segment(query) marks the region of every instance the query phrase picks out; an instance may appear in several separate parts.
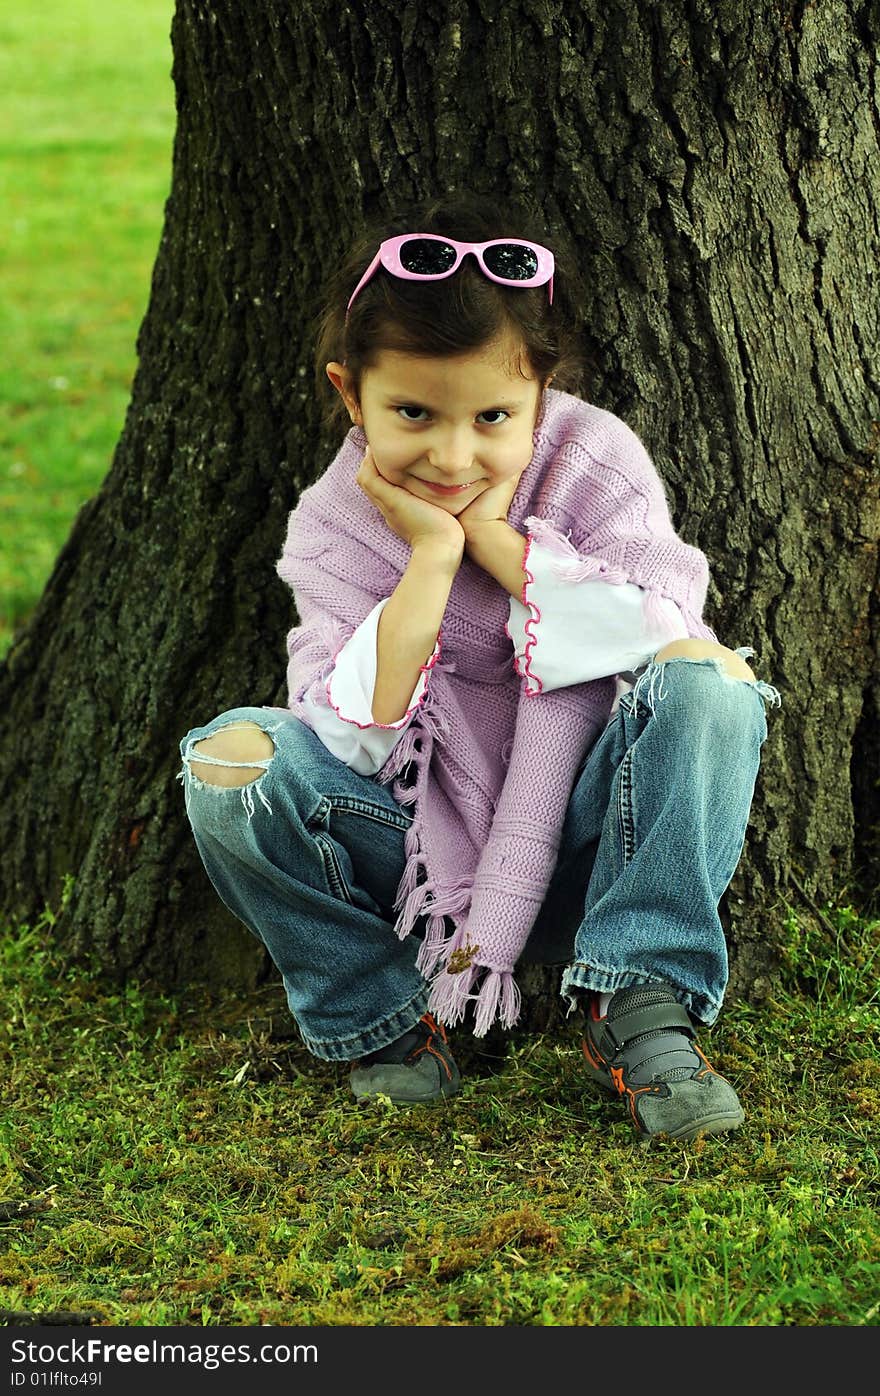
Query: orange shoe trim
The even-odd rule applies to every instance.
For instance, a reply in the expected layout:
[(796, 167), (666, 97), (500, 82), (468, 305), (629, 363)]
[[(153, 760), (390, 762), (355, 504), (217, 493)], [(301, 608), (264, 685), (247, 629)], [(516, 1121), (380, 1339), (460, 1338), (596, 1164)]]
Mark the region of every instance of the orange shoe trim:
[(449, 1064), (443, 1054), (437, 1051), (430, 1041), (425, 1044), (425, 1049), (439, 1061), (449, 1080), (452, 1080), (452, 1072)]
[(582, 1047), (583, 1053), (587, 1059), (594, 1068), (601, 1068), (608, 1069), (608, 1064), (587, 1037), (582, 1040)]
[(643, 1126), (638, 1116), (636, 1107), (637, 1097), (646, 1093), (661, 1094), (661, 1087), (656, 1085), (648, 1084), (641, 1087), (630, 1087), (623, 1081), (623, 1068), (616, 1068), (609, 1068), (611, 1077), (618, 1092), (621, 1096), (626, 1098), (629, 1110), (634, 1123), (638, 1129), (644, 1131)]
[(435, 1033), (446, 1045), (447, 1037), (443, 1025), (438, 1025), (430, 1013), (425, 1013), (421, 1019), (429, 1029), (432, 1035), (420, 1046), (408, 1055), (407, 1060), (412, 1062), (420, 1055), (427, 1051), (439, 1061), (448, 1080), (453, 1080), (452, 1070), (448, 1062), (441, 1052), (437, 1051), (433, 1044), (432, 1038)]
[(696, 1052), (704, 1064), (703, 1068), (700, 1069), (694, 1073), (695, 1079), (701, 1079), (711, 1074), (719, 1077), (719, 1079), (726, 1080), (723, 1076), (714, 1069), (696, 1041), (692, 1041), (690, 1045)]

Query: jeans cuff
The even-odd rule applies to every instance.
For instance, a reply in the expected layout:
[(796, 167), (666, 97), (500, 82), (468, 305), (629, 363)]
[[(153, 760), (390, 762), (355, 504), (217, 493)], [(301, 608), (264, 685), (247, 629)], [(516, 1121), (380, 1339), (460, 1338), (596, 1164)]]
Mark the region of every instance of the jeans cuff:
[(667, 980), (642, 970), (614, 970), (607, 967), (599, 968), (581, 963), (574, 963), (564, 972), (559, 993), (568, 1001), (567, 1018), (581, 1003), (582, 996), (588, 992), (613, 993), (620, 989), (661, 984), (673, 991), (679, 1001), (698, 1022), (708, 1027), (717, 1019), (722, 1004), (713, 1002), (704, 994), (687, 990)]
[(325, 1039), (311, 1035), (297, 1022), (304, 1044), (312, 1055), (327, 1061), (354, 1061), (391, 1043), (411, 1029), (427, 1009), (429, 988), (426, 983), (408, 1002), (389, 1017), (384, 1017), (363, 1031), (341, 1038)]

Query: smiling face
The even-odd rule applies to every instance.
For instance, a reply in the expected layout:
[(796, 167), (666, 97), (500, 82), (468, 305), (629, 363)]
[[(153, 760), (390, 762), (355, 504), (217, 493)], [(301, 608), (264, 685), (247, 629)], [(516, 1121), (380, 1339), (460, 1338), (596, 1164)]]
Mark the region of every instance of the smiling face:
[(388, 481), (457, 515), (488, 488), (521, 473), (532, 459), (534, 430), (541, 402), (542, 385), (536, 378), (523, 378), (518, 369), (518, 355), (513, 342), (503, 341), (453, 358), (424, 357), (392, 350), (379, 351), (373, 366), (363, 372), (358, 401), (347, 368), (336, 362), (327, 365), (327, 375), (343, 396), (353, 421), (363, 427), (378, 471)]

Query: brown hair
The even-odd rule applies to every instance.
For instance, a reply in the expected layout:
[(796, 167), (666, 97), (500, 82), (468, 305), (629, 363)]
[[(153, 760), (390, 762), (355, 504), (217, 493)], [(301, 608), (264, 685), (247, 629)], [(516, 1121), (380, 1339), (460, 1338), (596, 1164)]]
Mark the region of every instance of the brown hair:
[[(334, 433), (347, 431), (351, 424), (345, 405), (325, 374), (328, 361), (345, 363), (359, 397), (361, 377), (382, 350), (394, 350), (426, 356), (451, 357), (486, 346), (509, 333), (522, 344), (526, 362), (519, 370), (544, 382), (551, 374), (556, 388), (583, 394), (584, 362), (580, 343), (582, 294), (575, 261), (560, 235), (548, 236), (546, 225), (523, 205), (507, 203), (485, 196), (461, 194), (418, 203), (381, 223), (374, 221), (364, 230), (328, 280), (319, 310), (315, 357), (315, 380), (324, 425)], [(551, 248), (555, 259), (553, 302), (550, 306), (547, 285), (531, 288), (506, 287), (486, 279), (472, 257), (466, 257), (454, 275), (437, 281), (417, 282), (403, 281), (380, 268), (357, 296), (346, 325), (345, 314), (349, 298), (383, 240), (408, 231), (440, 233), (474, 243), (507, 236), (533, 240)]]

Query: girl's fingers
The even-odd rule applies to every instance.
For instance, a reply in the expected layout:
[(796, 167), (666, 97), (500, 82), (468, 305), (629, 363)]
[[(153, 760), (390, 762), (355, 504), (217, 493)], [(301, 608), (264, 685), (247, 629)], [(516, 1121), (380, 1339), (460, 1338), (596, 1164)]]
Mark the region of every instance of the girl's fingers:
[(374, 462), (370, 453), (369, 448), (367, 448), (364, 454), (356, 476), (357, 482), (363, 486), (365, 481), (372, 478), (377, 474)]
[(369, 447), (367, 447), (364, 453), (361, 464), (360, 470), (367, 477), (372, 479), (381, 478)]
[(379, 471), (371, 452), (367, 450), (363, 458), (357, 477), (358, 482), (363, 490), (377, 502), (381, 499), (387, 505), (394, 501), (399, 500), (399, 493), (406, 493), (398, 486), (392, 485)]

